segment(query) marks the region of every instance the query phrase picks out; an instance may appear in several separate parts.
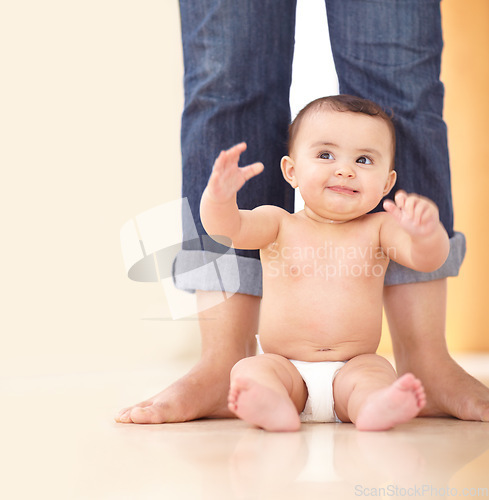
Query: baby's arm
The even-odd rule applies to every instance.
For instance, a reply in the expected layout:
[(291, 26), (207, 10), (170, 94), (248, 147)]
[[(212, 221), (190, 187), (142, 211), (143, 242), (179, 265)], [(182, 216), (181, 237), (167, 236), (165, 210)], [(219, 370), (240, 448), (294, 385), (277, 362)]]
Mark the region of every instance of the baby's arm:
[(430, 199), (414, 194), (407, 194), (403, 191), (398, 191), (395, 196), (395, 203), (387, 199), (384, 203), (384, 208), (392, 217), (385, 217), (380, 232), (381, 247), (387, 252), (389, 257), (403, 265), (422, 272), (431, 272), (442, 266), (449, 254), (449, 238), (439, 219), (438, 208)]
[(206, 188), (201, 199), (200, 212), (202, 222), (207, 233), (214, 238), (224, 236), (232, 240), (234, 247), (245, 249), (257, 249), (262, 248), (275, 240), (278, 233), (281, 218), (284, 212), (280, 207), (269, 206), (262, 206), (252, 210), (239, 210), (236, 201), (236, 194), (249, 179), (261, 173), (264, 167), (262, 163), (255, 163), (242, 168), (238, 167), (239, 157), (247, 147), (245, 143), (241, 143), (226, 151), (222, 151), (216, 160)]

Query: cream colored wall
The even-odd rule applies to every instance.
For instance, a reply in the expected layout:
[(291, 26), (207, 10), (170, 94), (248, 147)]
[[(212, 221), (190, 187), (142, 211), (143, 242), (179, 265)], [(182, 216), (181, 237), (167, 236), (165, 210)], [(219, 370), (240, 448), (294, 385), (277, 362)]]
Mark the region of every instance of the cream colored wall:
[(148, 209), (180, 197), (181, 162), (179, 144), (180, 115), (183, 103), (181, 42), (177, 1), (122, 2), (114, 0), (74, 2), (21, 0), (4, 4), (1, 21), (2, 53), (1, 169), (2, 173), (1, 326), (0, 373), (7, 375), (99, 370), (138, 366), (176, 357), (199, 349), (195, 322), (175, 323), (168, 335), (168, 323), (141, 321), (147, 312), (166, 307), (160, 284), (134, 283), (125, 276), (118, 231), (127, 220)]

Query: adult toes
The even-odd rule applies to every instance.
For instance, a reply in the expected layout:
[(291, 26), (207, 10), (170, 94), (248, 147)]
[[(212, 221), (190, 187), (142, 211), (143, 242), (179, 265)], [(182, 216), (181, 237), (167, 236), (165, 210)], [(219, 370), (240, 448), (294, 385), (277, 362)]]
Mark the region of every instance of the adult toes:
[(153, 406), (143, 407), (134, 407), (130, 413), (130, 417), (131, 421), (137, 424), (156, 424), (163, 423), (162, 415), (157, 411), (154, 405)]
[(486, 402), (486, 407), (482, 410), (481, 419), (484, 422), (489, 422), (489, 404), (487, 403)]
[(132, 407), (128, 407), (130, 408), (125, 408), (120, 411), (119, 412), (114, 418), (116, 422), (126, 423), (131, 422), (130, 418), (130, 414)]
[(467, 420), (479, 420), (485, 422), (489, 422), (489, 401), (485, 400), (481, 401), (482, 400), (477, 400), (472, 402), (471, 411), (467, 412), (468, 416)]

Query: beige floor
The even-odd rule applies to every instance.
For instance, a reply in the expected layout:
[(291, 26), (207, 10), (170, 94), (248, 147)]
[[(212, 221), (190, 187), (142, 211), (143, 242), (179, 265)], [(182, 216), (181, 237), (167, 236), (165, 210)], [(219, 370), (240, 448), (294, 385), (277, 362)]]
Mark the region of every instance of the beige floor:
[[(206, 420), (189, 423), (146, 426), (116, 424), (111, 417), (119, 407), (154, 393), (187, 369), (184, 363), (160, 369), (115, 373), (100, 373), (3, 380), (2, 385), (1, 468), (0, 499), (15, 499), (292, 499), (360, 498), (370, 496), (389, 498), (432, 498), (452, 496), (489, 497), (489, 424), (448, 419), (419, 419), (388, 432), (376, 433), (359, 433), (349, 424), (304, 424), (301, 432), (292, 434), (274, 434), (251, 428), (239, 420)], [(489, 375), (487, 358), (464, 358), (465, 367), (480, 376)]]

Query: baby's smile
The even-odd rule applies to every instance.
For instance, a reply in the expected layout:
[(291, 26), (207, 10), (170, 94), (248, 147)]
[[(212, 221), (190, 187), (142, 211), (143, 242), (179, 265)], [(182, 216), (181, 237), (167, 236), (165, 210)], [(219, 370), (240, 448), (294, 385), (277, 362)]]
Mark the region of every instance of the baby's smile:
[(347, 186), (341, 185), (331, 185), (333, 186), (328, 186), (328, 189), (336, 193), (352, 196), (359, 192)]

